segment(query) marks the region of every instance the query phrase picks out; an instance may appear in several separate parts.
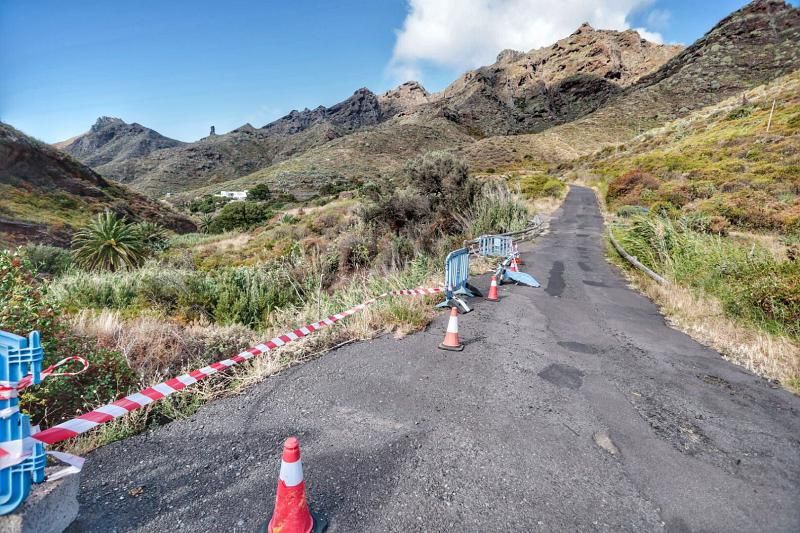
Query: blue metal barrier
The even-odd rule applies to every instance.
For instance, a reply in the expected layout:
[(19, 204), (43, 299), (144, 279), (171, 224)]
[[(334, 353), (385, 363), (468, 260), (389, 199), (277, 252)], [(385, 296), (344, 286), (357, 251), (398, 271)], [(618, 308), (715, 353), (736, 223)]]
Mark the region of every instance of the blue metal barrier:
[[(19, 454), (28, 456), (19, 463), (0, 469), (0, 515), (8, 514), (24, 501), (30, 490), (31, 483), (40, 483), (44, 480), (45, 456), (44, 445), (40, 443), (30, 443), (30, 419), (19, 412), (19, 402), (14, 391), (0, 396), (0, 443), (14, 443)], [(38, 332), (34, 331), (27, 338), (0, 330), (0, 385), (13, 388), (27, 374), (32, 373), (32, 384), (37, 384), (41, 381), (40, 377), (43, 355)]]
[(507, 257), (513, 253), (513, 247), (512, 238), (508, 236), (496, 235), (486, 235), (478, 237), (479, 248), (478, 253), (483, 256), (490, 257)]
[(439, 304), (439, 307), (450, 307), (454, 303), (458, 304), (466, 313), (470, 308), (457, 297), (462, 295), (469, 297), (480, 296), (480, 292), (468, 283), (469, 273), (469, 261), (470, 253), (468, 248), (462, 248), (449, 253), (445, 260), (445, 291), (446, 297), (445, 301)]

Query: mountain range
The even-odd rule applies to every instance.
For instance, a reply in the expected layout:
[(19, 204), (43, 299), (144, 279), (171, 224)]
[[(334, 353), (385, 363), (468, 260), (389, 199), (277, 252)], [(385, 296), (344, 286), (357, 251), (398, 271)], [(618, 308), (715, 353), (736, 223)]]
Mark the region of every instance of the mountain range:
[(441, 92), (431, 94), (417, 82), (408, 82), (380, 96), (363, 87), (336, 105), (296, 111), (259, 128), (246, 124), (232, 131), (187, 143), (168, 138), (137, 123), (128, 124), (117, 118), (102, 117), (85, 133), (54, 146), (102, 175), (156, 199), (170, 193), (174, 202), (225, 189), (241, 191), (261, 182), (302, 199), (317, 194), (321, 187), (332, 184), (344, 188), (368, 180), (383, 180), (394, 176), (409, 158), (431, 150), (448, 150), (463, 156), (477, 172), (522, 167), (537, 168), (561, 164), (612, 145), (794, 71), (800, 67), (800, 10), (780, 0), (756, 0), (725, 18), (691, 46), (661, 45), (644, 40), (634, 31), (597, 30), (586, 24), (553, 45), (526, 52), (504, 49), (493, 64), (466, 72)]

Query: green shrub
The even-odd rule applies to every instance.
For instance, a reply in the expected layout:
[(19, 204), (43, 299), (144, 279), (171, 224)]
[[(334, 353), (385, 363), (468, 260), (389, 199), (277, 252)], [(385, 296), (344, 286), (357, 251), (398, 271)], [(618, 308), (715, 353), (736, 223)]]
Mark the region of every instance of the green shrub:
[(558, 198), (565, 192), (566, 188), (565, 184), (559, 180), (542, 174), (543, 175), (534, 175), (524, 176), (520, 181), (520, 190), (526, 197), (532, 199), (544, 197), (553, 197)]
[(146, 252), (150, 255), (163, 251), (169, 246), (169, 237), (165, 228), (159, 224), (148, 221), (142, 221), (134, 225), (134, 230), (138, 236)]
[(627, 218), (639, 215), (646, 215), (649, 210), (645, 207), (639, 206), (625, 205), (616, 210), (616, 215), (622, 217)]
[(33, 244), (29, 244), (22, 249), (25, 256), (35, 268), (37, 272), (52, 275), (58, 275), (67, 271), (72, 265), (72, 257), (69, 251), (63, 248), (53, 246)]
[(267, 185), (262, 183), (255, 186), (247, 191), (247, 200), (254, 201), (265, 201), (269, 200), (272, 196), (270, 190)]
[(226, 204), (210, 223), (209, 230), (214, 233), (241, 229), (246, 230), (260, 224), (272, 216), (272, 212), (265, 208), (263, 204), (249, 201), (237, 201)]
[(294, 304), (302, 298), (303, 292), (297, 288), (296, 280), (288, 274), (293, 265), (270, 262), (252, 267), (226, 267), (207, 272), (167, 267), (156, 263), (149, 263), (137, 270), (125, 272), (74, 272), (58, 279), (53, 286), (53, 297), (59, 303), (74, 309), (111, 309), (134, 312), (154, 310), (191, 319), (206, 318), (223, 325), (238, 324), (252, 327), (263, 326), (272, 310)]
[(35, 329), (40, 332), (45, 355), (43, 363), (44, 368), (69, 356), (78, 355), (88, 360), (90, 364), (89, 370), (81, 375), (49, 378), (41, 384), (28, 387), (21, 396), (22, 409), (31, 415), (34, 423), (50, 426), (98, 404), (108, 402), (129, 391), (135, 384), (135, 377), (122, 356), (115, 352), (99, 349), (94, 339), (75, 335), (61, 320), (62, 308), (49, 297), (49, 282), (38, 279), (32, 263), (20, 253), (0, 250), (0, 322), (2, 329), (20, 335), (26, 335)]
[(189, 211), (192, 213), (203, 213), (208, 214), (213, 213), (231, 201), (231, 198), (222, 197), (208, 194), (201, 197), (193, 199), (189, 204)]

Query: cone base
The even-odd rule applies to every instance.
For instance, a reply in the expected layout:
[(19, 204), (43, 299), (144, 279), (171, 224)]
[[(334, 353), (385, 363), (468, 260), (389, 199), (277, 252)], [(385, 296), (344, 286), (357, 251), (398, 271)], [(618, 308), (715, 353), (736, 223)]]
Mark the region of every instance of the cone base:
[(488, 301), (495, 302), (499, 302), (500, 299), (498, 298), (494, 298), (486, 297), (488, 298), (484, 298)]
[[(312, 511), (310, 512), (312, 519), (312, 526), (311, 533), (323, 533), (327, 529), (328, 523), (326, 519), (322, 516)], [(269, 519), (261, 524), (258, 530), (258, 533), (268, 533), (269, 529)]]
[(463, 351), (464, 347), (464, 345), (463, 344), (456, 346), (449, 346), (442, 343), (437, 347), (440, 349), (450, 351)]

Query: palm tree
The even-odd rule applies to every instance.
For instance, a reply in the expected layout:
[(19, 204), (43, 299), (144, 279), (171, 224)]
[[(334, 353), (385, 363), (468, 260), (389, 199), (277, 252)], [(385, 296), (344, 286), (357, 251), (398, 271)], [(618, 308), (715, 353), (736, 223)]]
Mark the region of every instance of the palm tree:
[(129, 224), (109, 211), (105, 211), (92, 220), (75, 234), (72, 240), (72, 252), (75, 262), (82, 267), (89, 269), (105, 269), (113, 271), (139, 266), (144, 260), (146, 252), (140, 236), (134, 225)]

